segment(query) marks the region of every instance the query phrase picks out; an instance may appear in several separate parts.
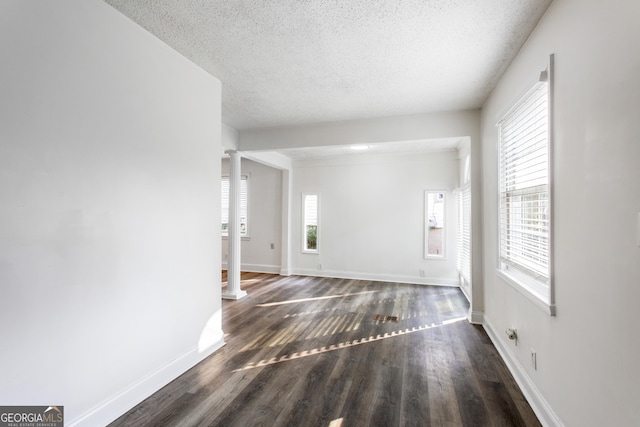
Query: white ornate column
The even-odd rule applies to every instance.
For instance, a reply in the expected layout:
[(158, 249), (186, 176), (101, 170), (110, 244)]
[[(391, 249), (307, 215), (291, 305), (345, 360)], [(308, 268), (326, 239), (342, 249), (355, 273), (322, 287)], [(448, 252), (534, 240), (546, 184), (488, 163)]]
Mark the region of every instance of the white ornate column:
[(241, 290), (241, 246), (240, 223), (240, 195), (241, 173), (241, 155), (236, 151), (228, 151), (230, 168), (229, 173), (230, 178), (229, 195), (229, 216), (228, 239), (228, 266), (227, 279), (228, 283), (226, 292), (222, 294), (222, 299), (230, 299), (237, 300), (242, 298), (248, 294)]

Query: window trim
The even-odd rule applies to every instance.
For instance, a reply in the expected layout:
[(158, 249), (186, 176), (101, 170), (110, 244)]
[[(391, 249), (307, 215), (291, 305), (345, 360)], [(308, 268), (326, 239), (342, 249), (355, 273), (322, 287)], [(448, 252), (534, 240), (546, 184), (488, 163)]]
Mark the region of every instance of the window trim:
[[(246, 198), (247, 202), (246, 213), (246, 229), (244, 233), (240, 232), (241, 239), (246, 241), (250, 240), (250, 231), (251, 229), (249, 221), (250, 203), (250, 173), (241, 173), (241, 181), (244, 180), (246, 181)], [(220, 228), (221, 236), (224, 239), (228, 239), (228, 228), (226, 232)], [(221, 177), (221, 181), (225, 178), (229, 179), (230, 183), (230, 174), (222, 174)], [(220, 224), (222, 227), (222, 220)], [(222, 193), (221, 196), (222, 199)]]
[[(321, 201), (320, 194), (316, 192), (303, 192), (301, 200), (301, 229), (301, 249), (303, 254), (314, 254), (316, 255), (320, 253), (320, 228), (321, 218), (320, 211)], [(307, 249), (306, 228), (306, 223), (305, 219), (306, 215), (306, 211), (305, 200), (307, 196), (316, 196), (316, 210), (317, 208), (316, 217), (316, 249)]]
[[(496, 218), (497, 246), (497, 263), (496, 268), (498, 276), (550, 316), (556, 316), (555, 293), (554, 266), (554, 176), (553, 151), (554, 147), (553, 120), (554, 90), (553, 74), (554, 58), (552, 53), (549, 58), (548, 67), (541, 72), (539, 81), (535, 84), (513, 103), (511, 107), (502, 115), (496, 126), (498, 130), (497, 153), (498, 166), (497, 181), (497, 214)], [(547, 161), (548, 191), (549, 195), (548, 208), (549, 227), (548, 238), (548, 279), (545, 284), (531, 274), (511, 265), (506, 267), (501, 258), (501, 191), (502, 167), (501, 163), (502, 149), (502, 134), (500, 130), (500, 125), (507, 116), (534, 92), (540, 84), (547, 84), (547, 112), (548, 116)]]

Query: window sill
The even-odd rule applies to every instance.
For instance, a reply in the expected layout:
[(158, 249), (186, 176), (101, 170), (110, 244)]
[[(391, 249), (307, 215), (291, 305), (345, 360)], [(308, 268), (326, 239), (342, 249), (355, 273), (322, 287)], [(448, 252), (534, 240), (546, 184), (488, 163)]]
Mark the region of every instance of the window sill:
[[(241, 241), (250, 241), (251, 239), (251, 237), (249, 236), (241, 236)], [(223, 235), (220, 237), (224, 240), (228, 240), (228, 235)]]
[(550, 316), (556, 316), (556, 308), (554, 304), (550, 304), (544, 297), (544, 296), (534, 291), (524, 283), (522, 279), (516, 275), (507, 272), (499, 269), (497, 271), (498, 276), (508, 283), (511, 286), (528, 299), (536, 306)]

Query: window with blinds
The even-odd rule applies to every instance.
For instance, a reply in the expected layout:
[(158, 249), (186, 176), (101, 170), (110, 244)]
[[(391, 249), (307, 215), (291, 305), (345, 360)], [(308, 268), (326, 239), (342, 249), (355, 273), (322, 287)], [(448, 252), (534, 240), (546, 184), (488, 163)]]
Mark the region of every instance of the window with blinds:
[(500, 176), (499, 241), (500, 269), (517, 280), (525, 287), (547, 302), (549, 297), (550, 261), (550, 166), (549, 113), (549, 90), (547, 81), (541, 81), (534, 86), (504, 117), (498, 124), (500, 141)]
[(467, 282), (471, 284), (471, 253), (470, 249), (471, 243), (471, 196), (470, 185), (466, 183), (457, 193), (457, 209), (458, 213), (457, 218), (457, 255), (456, 259), (458, 271)]
[(303, 194), (303, 228), (302, 232), (303, 238), (303, 252), (318, 252), (318, 228), (319, 220), (318, 215), (319, 207), (318, 194)]
[[(240, 236), (248, 236), (248, 175), (241, 175), (240, 192)], [(229, 176), (222, 176), (221, 181), (221, 229), (223, 237), (228, 235), (229, 219), (229, 202), (230, 180)]]

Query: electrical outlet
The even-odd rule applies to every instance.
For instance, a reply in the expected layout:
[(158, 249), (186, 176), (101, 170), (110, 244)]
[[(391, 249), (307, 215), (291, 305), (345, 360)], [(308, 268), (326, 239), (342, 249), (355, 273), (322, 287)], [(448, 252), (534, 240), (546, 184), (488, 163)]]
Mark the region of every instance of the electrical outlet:
[(317, 269), (320, 270), (324, 269), (323, 268), (322, 264), (320, 263), (317, 264)]
[(534, 370), (537, 370), (537, 354), (536, 352), (532, 347), (531, 352), (531, 360), (532, 366)]
[(425, 271), (424, 269), (420, 269), (419, 272), (420, 277), (425, 277), (426, 275)]

